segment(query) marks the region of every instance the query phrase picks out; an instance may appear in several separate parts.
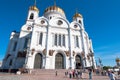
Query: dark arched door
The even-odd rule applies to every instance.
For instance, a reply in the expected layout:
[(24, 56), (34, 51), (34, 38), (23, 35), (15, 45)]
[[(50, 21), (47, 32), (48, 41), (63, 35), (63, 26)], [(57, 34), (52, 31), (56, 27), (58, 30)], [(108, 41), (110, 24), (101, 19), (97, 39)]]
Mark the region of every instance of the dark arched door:
[(64, 69), (64, 56), (60, 53), (58, 53), (55, 57), (55, 69)]
[(78, 69), (82, 68), (82, 64), (81, 57), (80, 55), (77, 55), (75, 59), (76, 59), (76, 69)]
[(39, 53), (35, 55), (34, 68), (37, 69), (41, 69), (42, 67), (42, 55)]

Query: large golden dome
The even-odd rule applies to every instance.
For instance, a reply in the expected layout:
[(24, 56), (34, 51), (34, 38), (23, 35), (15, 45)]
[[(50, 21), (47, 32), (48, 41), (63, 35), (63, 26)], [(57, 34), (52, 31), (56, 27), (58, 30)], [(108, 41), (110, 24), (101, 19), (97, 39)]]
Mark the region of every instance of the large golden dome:
[(39, 12), (39, 9), (34, 5), (35, 6), (30, 6), (29, 10), (30, 8), (30, 10), (34, 10), (38, 12)]
[(63, 10), (61, 8), (54, 5), (55, 6), (51, 6), (47, 8), (46, 7), (45, 13), (50, 11), (54, 10), (64, 15), (65, 14)]
[(77, 18), (78, 17), (82, 18), (82, 15), (78, 13), (76, 13), (73, 17), (73, 18)]

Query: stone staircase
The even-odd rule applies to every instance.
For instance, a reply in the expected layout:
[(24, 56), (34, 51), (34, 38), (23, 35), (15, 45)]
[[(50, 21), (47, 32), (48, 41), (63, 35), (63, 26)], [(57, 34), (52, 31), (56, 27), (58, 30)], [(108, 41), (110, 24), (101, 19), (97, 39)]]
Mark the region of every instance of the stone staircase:
[(69, 70), (63, 69), (54, 69), (56, 70), (52, 69), (33, 69), (32, 71), (31, 69), (31, 74), (39, 75), (37, 74), (42, 75), (55, 75), (57, 70), (57, 74), (59, 75), (63, 75), (61, 76), (65, 75), (65, 72)]

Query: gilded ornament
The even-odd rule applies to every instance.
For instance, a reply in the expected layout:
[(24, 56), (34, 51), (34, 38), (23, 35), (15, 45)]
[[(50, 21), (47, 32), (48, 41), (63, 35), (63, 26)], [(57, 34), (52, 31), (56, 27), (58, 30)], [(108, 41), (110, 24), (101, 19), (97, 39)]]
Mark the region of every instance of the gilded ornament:
[(88, 55), (87, 54), (87, 59), (90, 60), (90, 56)]
[(34, 47), (31, 51), (32, 56), (35, 51)]
[(44, 49), (43, 52), (44, 55), (46, 55), (46, 49)]
[(75, 55), (75, 51), (73, 51), (73, 57)]
[(68, 57), (70, 55), (69, 51), (64, 51)]
[(84, 52), (81, 52), (82, 57), (84, 57)]
[(52, 56), (53, 56), (53, 54), (55, 50), (49, 50), (49, 55)]

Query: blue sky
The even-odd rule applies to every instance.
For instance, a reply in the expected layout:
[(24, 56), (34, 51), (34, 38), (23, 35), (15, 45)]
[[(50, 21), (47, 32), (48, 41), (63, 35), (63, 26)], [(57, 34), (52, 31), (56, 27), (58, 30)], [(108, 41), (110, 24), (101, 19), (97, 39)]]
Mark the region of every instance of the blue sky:
[[(108, 65), (112, 66), (116, 65), (115, 61), (115, 57), (116, 59), (117, 55), (120, 59), (120, 0), (56, 0), (56, 5), (62, 8), (65, 12), (67, 18), (71, 23), (72, 19), (77, 7), (78, 12), (82, 14), (84, 19), (84, 21), (85, 29), (88, 33), (93, 42), (93, 46), (96, 60), (98, 63), (98, 58), (99, 56), (102, 60), (103, 65)], [(25, 24), (27, 17), (29, 6), (30, 6), (34, 4), (34, 0), (0, 0), (0, 41), (0, 60), (2, 60), (6, 52), (9, 41), (9, 38), (11, 31), (17, 30), (15, 31), (20, 31), (21, 26)], [(37, 7), (39, 8), (40, 12), (40, 16), (42, 16), (46, 8), (53, 5), (54, 4), (54, 0), (37, 0)]]

